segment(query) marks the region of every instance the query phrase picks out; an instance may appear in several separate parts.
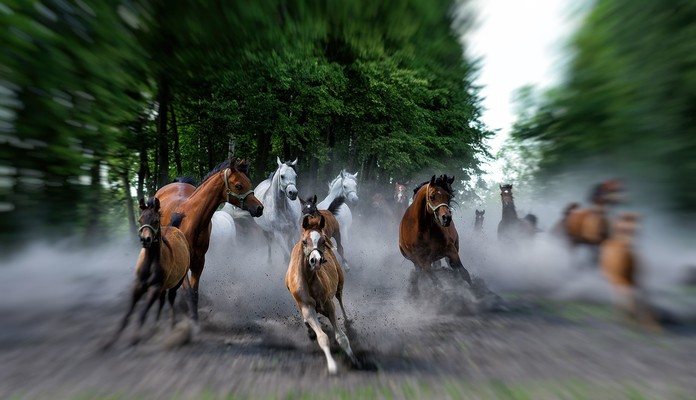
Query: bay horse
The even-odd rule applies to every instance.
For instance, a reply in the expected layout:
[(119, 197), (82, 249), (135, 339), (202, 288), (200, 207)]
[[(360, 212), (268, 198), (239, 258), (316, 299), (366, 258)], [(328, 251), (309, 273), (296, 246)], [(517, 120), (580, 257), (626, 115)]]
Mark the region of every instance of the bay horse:
[(319, 210), (317, 207), (317, 196), (315, 195), (305, 200), (300, 199), (302, 206), (302, 216), (308, 215), (316, 217), (323, 216), (325, 221), (323, 232), (329, 239), (333, 238), (336, 242), (337, 250), (343, 262), (343, 266), (348, 273), (350, 270), (344, 252), (341, 240), (340, 227), (335, 215), (337, 215), (338, 210), (345, 200), (341, 195), (332, 201), (327, 210)]
[(475, 212), (474, 231), (478, 232), (482, 232), (483, 230), (483, 225), (485, 213), (485, 210), (478, 211), (480, 210), (476, 209)]
[(268, 260), (271, 261), (271, 244), (274, 238), (280, 243), (283, 250), (288, 260), (299, 231), (299, 222), (301, 215), (301, 205), (298, 199), (298, 191), (296, 185), (297, 175), (294, 169), (298, 160), (282, 162), (277, 156), (277, 169), (265, 180), (258, 184), (255, 190), (256, 195), (261, 199), (264, 205), (264, 214), (254, 220), (263, 231), (268, 245)]
[(413, 262), (416, 269), (412, 275), (412, 288), (416, 288), (418, 271), (431, 272), (432, 264), (436, 261), (445, 258), (451, 268), (459, 272), (464, 280), (471, 285), (471, 279), (469, 273), (464, 267), (459, 256), (459, 240), (458, 233), (452, 220), (451, 205), (454, 195), (451, 185), (455, 178), (444, 175), (437, 177), (433, 175), (430, 181), (426, 181), (420, 184), (414, 191), (413, 201), (406, 210), (400, 222), (399, 235), (399, 247), (402, 254), (405, 258)]
[(571, 203), (564, 209), (562, 218), (553, 229), (554, 233), (566, 239), (571, 248), (581, 245), (588, 245), (594, 250), (595, 262), (598, 252), (598, 248), (602, 242), (608, 238), (610, 225), (607, 215), (608, 208), (621, 202), (624, 189), (623, 182), (617, 179), (611, 179), (599, 183), (592, 189), (589, 199), (592, 204), (589, 208), (581, 208), (578, 203)]
[[(329, 194), (316, 207), (321, 210), (326, 210), (334, 199), (339, 196), (343, 196), (346, 200), (353, 203), (359, 200), (357, 193), (358, 187), (357, 179), (358, 173), (353, 174), (346, 172), (344, 168), (339, 174), (329, 185)], [(352, 225), (352, 213), (348, 205), (345, 203), (339, 208), (337, 218), (340, 227), (341, 233), (344, 244), (347, 237), (347, 233)]]
[(509, 241), (521, 238), (525, 239), (533, 237), (537, 232), (537, 217), (533, 214), (528, 214), (523, 218), (519, 218), (516, 209), (514, 202), (514, 197), (512, 192), (513, 184), (506, 184), (504, 185), (499, 185), (501, 191), (502, 211), (502, 218), (498, 225), (497, 235), (499, 240)]
[(337, 370), (336, 363), (331, 355), (329, 344), (329, 338), (322, 329), (318, 319), (317, 312), (327, 317), (332, 325), (337, 342), (350, 359), (354, 366), (359, 363), (350, 346), (349, 339), (337, 322), (335, 307), (333, 302), (334, 296), (338, 301), (345, 323), (347, 319), (342, 299), (342, 293), (344, 281), (344, 275), (332, 249), (330, 240), (324, 232), (326, 219), (322, 214), (317, 217), (306, 215), (302, 218), (302, 231), (301, 240), (294, 246), (285, 279), (286, 286), (290, 292), (298, 307), (308, 328), (315, 334), (319, 345), (326, 357), (329, 374), (335, 374)]
[(157, 191), (156, 196), (160, 201), (162, 213), (162, 222), (167, 224), (173, 213), (179, 213), (186, 216), (183, 221), (180, 228), (187, 240), (191, 259), (189, 268), (191, 273), (190, 283), (187, 276), (184, 280), (184, 288), (191, 291), (191, 302), (190, 307), (193, 320), (198, 322), (198, 295), (201, 275), (205, 264), (205, 255), (209, 247), (212, 216), (220, 204), (227, 202), (248, 211), (252, 217), (258, 217), (262, 215), (264, 207), (254, 195), (249, 177), (247, 176), (248, 164), (244, 160), (237, 162), (232, 158), (221, 163), (208, 173), (198, 187), (186, 182), (175, 182), (164, 186)]
[(184, 216), (178, 214), (171, 218), (171, 226), (161, 226), (160, 201), (155, 197), (148, 200), (140, 199), (139, 206), (142, 211), (139, 220), (139, 236), (142, 246), (136, 265), (136, 276), (130, 306), (114, 336), (104, 347), (106, 349), (116, 342), (127, 325), (135, 307), (143, 295), (147, 292), (147, 303), (140, 315), (138, 330), (132, 341), (133, 345), (139, 341), (139, 332), (145, 322), (148, 312), (155, 301), (159, 298), (159, 305), (157, 316), (158, 321), (164, 304), (165, 296), (167, 296), (171, 307), (171, 325), (173, 329), (175, 322), (175, 310), (174, 303), (178, 289), (183, 282), (189, 267), (190, 258), (189, 249), (185, 236), (178, 228)]
[(599, 262), (603, 275), (612, 286), (614, 290), (615, 300), (618, 309), (629, 319), (634, 319), (639, 323), (651, 330), (660, 331), (661, 328), (645, 301), (637, 279), (640, 271), (640, 267), (633, 243), (637, 228), (639, 217), (634, 213), (621, 213), (615, 220), (608, 238), (600, 245)]

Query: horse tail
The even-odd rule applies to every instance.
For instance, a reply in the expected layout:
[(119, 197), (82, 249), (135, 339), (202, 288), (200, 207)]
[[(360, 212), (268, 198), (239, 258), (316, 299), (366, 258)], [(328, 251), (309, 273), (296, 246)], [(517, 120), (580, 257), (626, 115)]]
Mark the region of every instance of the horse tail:
[(345, 197), (343, 196), (338, 196), (331, 202), (328, 208), (328, 212), (329, 210), (333, 215), (337, 215), (338, 213), (339, 208), (345, 203)]
[(183, 219), (185, 215), (181, 213), (173, 213), (169, 225), (176, 228), (179, 228)]
[(183, 176), (181, 177), (176, 177), (174, 180), (174, 182), (182, 183), (186, 183), (195, 186), (197, 186), (197, 183), (195, 179), (189, 176)]

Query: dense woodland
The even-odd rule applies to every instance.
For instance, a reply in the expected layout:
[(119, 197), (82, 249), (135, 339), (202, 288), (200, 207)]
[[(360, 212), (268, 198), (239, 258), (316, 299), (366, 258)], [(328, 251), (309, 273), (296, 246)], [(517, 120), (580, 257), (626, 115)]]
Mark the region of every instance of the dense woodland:
[(561, 179), (572, 182), (574, 171), (590, 169), (594, 174), (611, 173), (631, 179), (635, 187), (642, 188), (643, 201), (647, 198), (674, 212), (696, 211), (696, 192), (692, 189), (696, 184), (696, 2), (680, 0), (668, 2), (657, 0), (597, 0), (590, 3), (591, 7), (569, 45), (568, 52), (571, 56), (564, 82), (558, 87), (543, 93), (528, 88), (520, 93), (520, 115), (512, 135), (517, 139), (515, 145), (539, 157), (537, 180), (543, 183)]
[(177, 176), (186, 175), (199, 179), (229, 155), (250, 160), (254, 185), (275, 169), (276, 158), (299, 159), (298, 172), (301, 187), (326, 191), (326, 183), (343, 168), (359, 173), (362, 187), (413, 177), (417, 171), (453, 171), (466, 182), (480, 172), (480, 155), (486, 152), (482, 141), (490, 134), (480, 122), (480, 103), (474, 83), (475, 63), (465, 58), (460, 38), (468, 23), (468, 16), (455, 13), (456, 2), (446, 0), (317, 2), (272, 0), (250, 2), (196, 1), (34, 1), (14, 0), (0, 7), (3, 48), (0, 53), (3, 79), (1, 172), (6, 185), (0, 186), (3, 207), (13, 210), (0, 220), (0, 229), (6, 238), (18, 238), (24, 232), (49, 234), (84, 233), (89, 239), (133, 219), (132, 187), (139, 198), (151, 194)]
[[(480, 121), (481, 101), (475, 81), (478, 64), (466, 56), (462, 41), (473, 18), (458, 0), (346, 1), (259, 0), (255, 2), (135, 0), (9, 0), (0, 4), (0, 182), (0, 235), (4, 244), (20, 243), (39, 234), (51, 237), (77, 236), (93, 239), (113, 231), (123, 232), (133, 227), (135, 196), (143, 198), (181, 174), (199, 179), (230, 154), (250, 160), (252, 181), (256, 184), (274, 170), (276, 155), (285, 160), (298, 158), (301, 196), (326, 190), (325, 184), (343, 168), (360, 173), (361, 188), (367, 191), (395, 180), (414, 179), (445, 172), (456, 175), (464, 202), (480, 182), (481, 162), (489, 157), (483, 141), (492, 134)], [(696, 2), (683, 0), (663, 1), (598, 0), (587, 3), (587, 15), (569, 46), (570, 62), (563, 84), (543, 94), (525, 90), (519, 117), (506, 151), (518, 154), (506, 167), (511, 180), (533, 178), (545, 185), (577, 166), (590, 164), (652, 182), (674, 210), (696, 210), (696, 98)]]

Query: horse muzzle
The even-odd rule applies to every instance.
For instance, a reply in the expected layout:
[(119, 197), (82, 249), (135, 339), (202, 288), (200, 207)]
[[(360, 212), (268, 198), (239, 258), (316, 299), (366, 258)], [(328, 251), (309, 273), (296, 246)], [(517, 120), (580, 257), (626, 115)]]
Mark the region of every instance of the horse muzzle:
[(440, 222), (443, 227), (447, 227), (451, 224), (452, 220), (452, 216), (448, 214), (446, 214), (440, 216)]
[(350, 192), (347, 196), (347, 200), (351, 202), (357, 202), (359, 199), (356, 193), (354, 192)]
[(326, 261), (323, 257), (323, 256), (317, 249), (311, 251), (308, 257), (308, 260), (311, 270), (316, 270), (320, 268), (322, 264), (326, 262)]
[(248, 206), (246, 207), (252, 217), (260, 217), (263, 213), (263, 209), (264, 209), (263, 205), (259, 204), (260, 205), (250, 207)]
[(286, 196), (292, 201), (296, 200), (298, 195), (298, 193), (297, 189), (293, 187), (293, 188), (288, 189), (286, 192)]
[(140, 242), (141, 240), (142, 247), (147, 249), (150, 248), (153, 242), (152, 237), (148, 237), (140, 237)]

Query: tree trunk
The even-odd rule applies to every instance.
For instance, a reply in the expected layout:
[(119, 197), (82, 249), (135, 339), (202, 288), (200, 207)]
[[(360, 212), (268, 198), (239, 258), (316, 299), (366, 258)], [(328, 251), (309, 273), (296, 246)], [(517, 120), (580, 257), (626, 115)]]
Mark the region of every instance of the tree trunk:
[(86, 235), (86, 241), (89, 243), (96, 243), (102, 236), (103, 232), (100, 215), (102, 214), (101, 195), (101, 158), (95, 156), (90, 172), (90, 200), (87, 206), (86, 227), (85, 233)]
[(182, 176), (183, 173), (180, 149), (179, 133), (178, 132), (175, 112), (173, 104), (170, 104), (171, 121), (172, 127), (172, 132), (174, 140), (174, 155), (175, 159), (176, 169), (177, 176)]
[(137, 190), (136, 194), (138, 199), (144, 198), (144, 188), (146, 179), (149, 179), (150, 174), (148, 160), (148, 155), (147, 142), (145, 139), (145, 134), (142, 130), (137, 134), (140, 138), (139, 163), (138, 177)]
[(265, 180), (265, 168), (270, 151), (270, 144), (271, 134), (266, 131), (262, 131), (257, 137), (257, 152), (258, 152), (254, 167), (254, 180), (256, 181)]
[(131, 191), (129, 179), (128, 169), (124, 169), (121, 173), (122, 184), (124, 188), (127, 208), (128, 222), (129, 222), (130, 232), (137, 233), (136, 219), (134, 207), (134, 203), (131, 195)]
[(230, 136), (228, 144), (228, 153), (227, 157), (228, 159), (232, 159), (233, 158), (235, 154), (236, 140), (236, 134), (230, 132)]
[(162, 78), (159, 85), (158, 102), (159, 103), (158, 110), (157, 130), (158, 148), (158, 182), (158, 187), (161, 187), (169, 183), (169, 163), (168, 152), (169, 148), (167, 126), (167, 112), (169, 99), (168, 86), (166, 79)]

